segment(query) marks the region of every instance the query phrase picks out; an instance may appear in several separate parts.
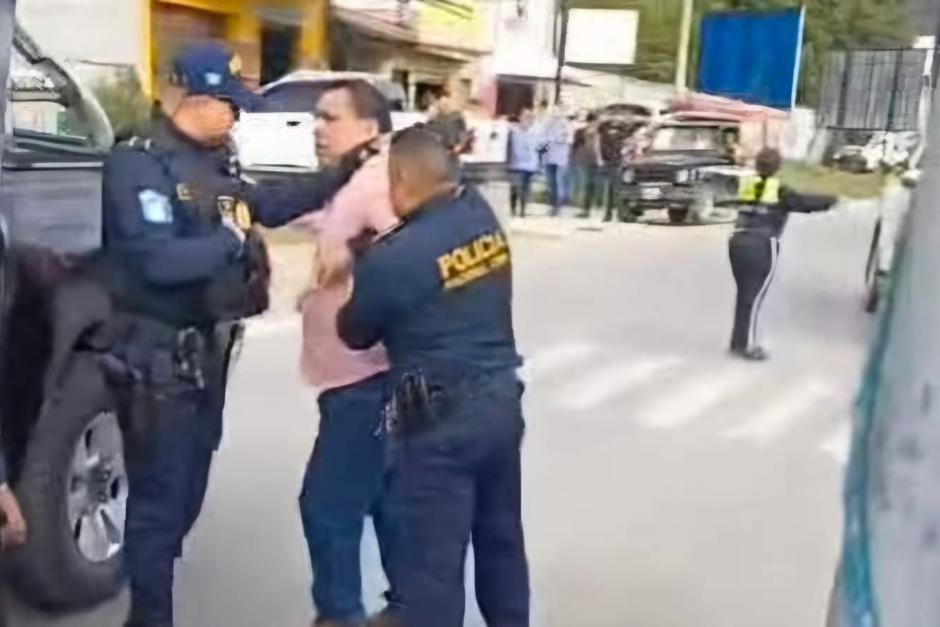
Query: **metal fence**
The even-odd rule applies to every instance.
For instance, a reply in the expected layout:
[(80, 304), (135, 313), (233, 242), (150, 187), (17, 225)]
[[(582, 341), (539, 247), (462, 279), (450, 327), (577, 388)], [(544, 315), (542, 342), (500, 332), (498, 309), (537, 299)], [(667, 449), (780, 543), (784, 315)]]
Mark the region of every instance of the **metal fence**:
[(853, 50), (830, 53), (823, 84), (820, 111), (821, 125), (835, 129), (871, 131), (915, 131), (919, 129), (925, 93), (930, 89), (930, 71), (932, 63), (940, 63), (940, 49), (894, 49), (890, 50)]

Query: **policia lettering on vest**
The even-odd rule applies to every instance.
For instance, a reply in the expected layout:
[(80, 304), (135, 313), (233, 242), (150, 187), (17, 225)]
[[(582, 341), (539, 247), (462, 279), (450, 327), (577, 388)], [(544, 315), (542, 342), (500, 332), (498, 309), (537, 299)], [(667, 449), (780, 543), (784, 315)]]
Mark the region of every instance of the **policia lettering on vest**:
[(433, 132), (417, 127), (399, 132), (391, 144), (389, 173), (393, 208), (402, 220), (401, 226), (378, 240), (356, 260), (351, 297), (337, 317), (339, 335), (352, 349), (363, 349), (382, 341), (389, 352), (393, 389), (383, 415), (390, 459), (384, 516), (390, 523), (388, 572), (397, 596), (384, 612), (368, 624), (377, 627), (461, 627), (464, 623), (464, 563), (471, 538), (475, 554), (477, 602), (489, 625), (529, 627), (529, 584), (521, 517), (521, 443), (524, 426), (521, 404), (522, 387), (515, 372), (522, 363), (516, 349), (512, 320), (512, 280), (510, 248), (493, 210), (475, 189), (460, 187), (454, 158)]
[(743, 179), (740, 184), (738, 198), (735, 203), (740, 209), (734, 232), (729, 241), (729, 255), (733, 273), (737, 286), (737, 296), (730, 350), (733, 355), (752, 360), (764, 360), (769, 355), (758, 343), (758, 320), (760, 311), (775, 274), (781, 240), (790, 212), (808, 213), (826, 211), (835, 204), (836, 198), (799, 194), (783, 185), (777, 175), (782, 165), (782, 157), (778, 151), (766, 148), (758, 156), (756, 164), (758, 175)]

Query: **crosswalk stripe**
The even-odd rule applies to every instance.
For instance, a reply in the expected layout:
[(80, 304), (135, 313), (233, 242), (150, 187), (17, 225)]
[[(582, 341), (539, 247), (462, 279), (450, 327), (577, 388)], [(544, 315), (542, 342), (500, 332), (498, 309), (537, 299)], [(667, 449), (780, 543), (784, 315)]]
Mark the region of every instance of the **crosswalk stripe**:
[(834, 391), (831, 385), (815, 380), (803, 380), (797, 385), (790, 388), (774, 398), (762, 411), (752, 418), (724, 431), (722, 437), (735, 440), (746, 440), (761, 444), (767, 444), (797, 422), (810, 415), (811, 410), (823, 401), (834, 396)]
[(672, 392), (666, 392), (667, 396), (660, 401), (655, 402), (640, 414), (639, 422), (648, 428), (669, 429), (683, 426), (697, 417), (704, 414), (727, 396), (744, 387), (756, 377), (755, 370), (746, 368), (724, 369), (715, 374), (703, 376)]
[(613, 363), (599, 369), (593, 369), (577, 380), (563, 387), (559, 392), (560, 404), (573, 411), (582, 411), (594, 408), (635, 387), (650, 381), (660, 374), (670, 369), (681, 365), (685, 361), (677, 357), (661, 356), (626, 363), (621, 361)]
[(840, 465), (844, 465), (848, 462), (850, 451), (851, 429), (851, 423), (847, 420), (841, 423), (832, 434), (823, 441), (819, 446), (819, 450), (827, 455)]
[(535, 353), (531, 356), (526, 358), (523, 366), (520, 370), (520, 376), (528, 383), (539, 378), (545, 377), (586, 360), (596, 354), (600, 350), (596, 345), (584, 342), (570, 342), (553, 346)]

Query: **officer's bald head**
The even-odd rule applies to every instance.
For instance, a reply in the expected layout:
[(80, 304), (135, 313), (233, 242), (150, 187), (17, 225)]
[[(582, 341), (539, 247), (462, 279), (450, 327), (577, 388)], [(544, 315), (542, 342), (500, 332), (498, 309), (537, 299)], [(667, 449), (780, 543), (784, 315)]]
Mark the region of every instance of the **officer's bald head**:
[(447, 148), (439, 135), (422, 126), (416, 126), (396, 133), (391, 143), (389, 169), (392, 204), (399, 217), (404, 217), (436, 197), (452, 193), (459, 185), (459, 161)]

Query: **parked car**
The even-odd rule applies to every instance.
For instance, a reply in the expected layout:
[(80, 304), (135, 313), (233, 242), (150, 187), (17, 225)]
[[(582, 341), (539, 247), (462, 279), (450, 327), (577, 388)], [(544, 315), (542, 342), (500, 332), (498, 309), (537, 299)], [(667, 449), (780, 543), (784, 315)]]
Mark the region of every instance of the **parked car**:
[(893, 169), (901, 167), (910, 162), (920, 140), (917, 132), (894, 133), (890, 132), (877, 132), (872, 134), (867, 143), (863, 144), (848, 144), (835, 151), (832, 158), (833, 163), (839, 168), (850, 172), (861, 173), (875, 172), (881, 169)]
[(369, 73), (299, 70), (261, 88), (262, 107), (256, 112), (243, 114), (235, 133), (240, 159), (247, 171), (262, 177), (276, 177), (291, 176), (319, 168), (312, 139), (315, 107), (320, 97), (333, 86), (345, 80), (363, 80), (375, 86), (387, 100), (392, 110), (392, 121), (395, 131), (426, 120), (423, 113), (407, 110), (407, 96), (401, 85), (384, 76)]
[(738, 179), (750, 171), (737, 163), (735, 152), (739, 134), (739, 124), (736, 120), (685, 114), (673, 114), (651, 122), (637, 130), (627, 142), (622, 171), (621, 199), (625, 210), (639, 216), (649, 210), (666, 210), (670, 221), (676, 224), (699, 221), (707, 217), (714, 208), (714, 203), (736, 192)]
[(894, 265), (895, 253), (913, 202), (913, 190), (919, 181), (920, 175), (919, 170), (910, 170), (900, 177), (892, 177), (885, 186), (879, 199), (878, 214), (873, 233), (865, 268), (865, 287), (864, 310), (869, 313), (876, 313), (885, 293)]
[[(91, 93), (64, 67), (42, 51), (18, 25), (13, 32), (0, 28), (0, 66), (12, 68), (10, 81), (0, 81), (4, 114), (1, 190), (4, 250), (0, 259), (0, 413), (4, 449), (14, 486), (29, 526), (28, 542), (11, 555), (12, 573), (8, 580), (33, 604), (60, 610), (93, 605), (116, 594), (122, 585), (122, 557), (126, 503), (128, 488), (120, 424), (121, 406), (106, 378), (95, 333), (110, 314), (107, 292), (84, 274), (101, 238), (101, 165), (114, 140), (110, 123)], [(13, 24), (14, 1), (0, 0), (0, 24)]]

